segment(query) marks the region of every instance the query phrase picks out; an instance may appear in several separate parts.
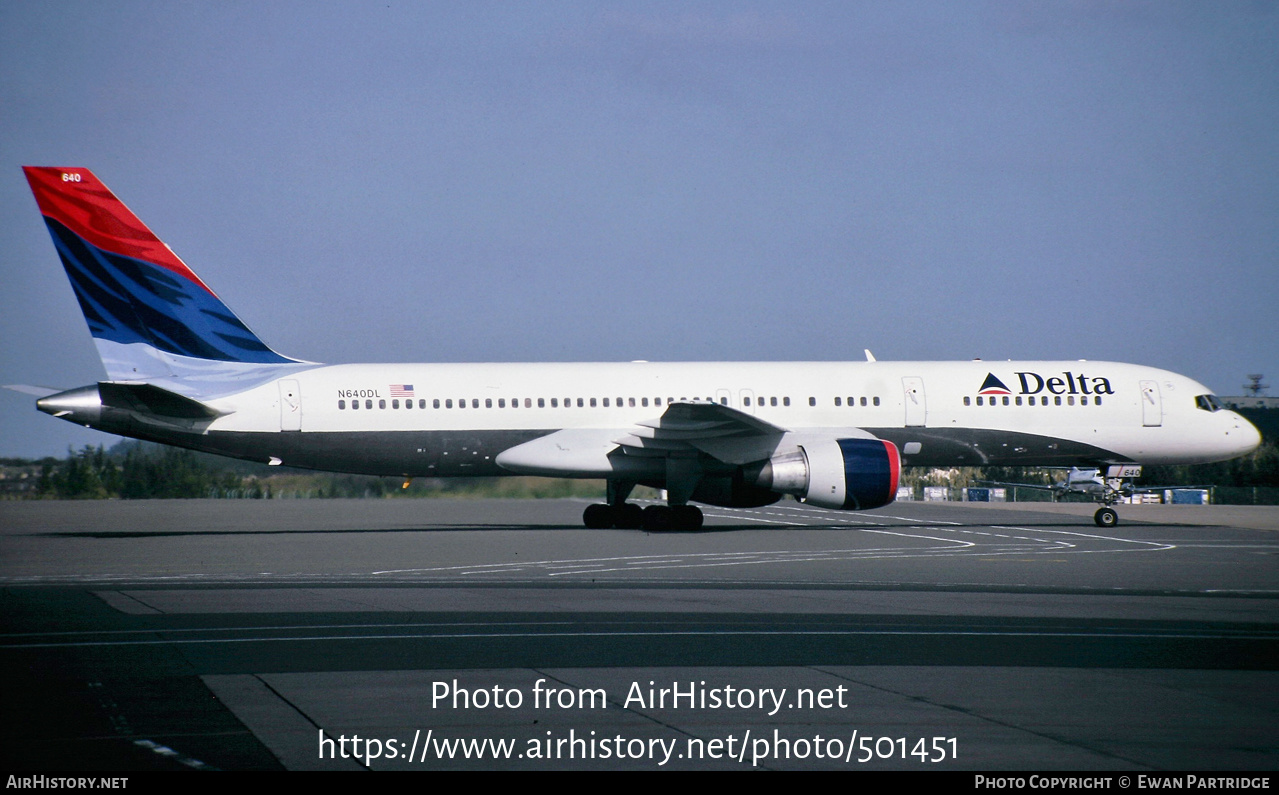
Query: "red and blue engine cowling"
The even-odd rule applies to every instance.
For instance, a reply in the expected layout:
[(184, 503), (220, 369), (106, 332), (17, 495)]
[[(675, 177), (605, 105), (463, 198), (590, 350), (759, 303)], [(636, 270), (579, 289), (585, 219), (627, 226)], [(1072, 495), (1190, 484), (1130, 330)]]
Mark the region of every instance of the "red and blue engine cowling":
[(842, 510), (864, 510), (887, 505), (895, 500), (899, 482), (901, 463), (899, 452), (893, 443), (874, 438), (804, 440), (790, 451), (776, 455), (768, 461), (745, 469), (744, 479), (749, 491), (766, 498), (754, 504), (768, 504), (776, 499), (767, 499), (768, 495), (792, 494), (807, 504)]
[(850, 510), (864, 510), (883, 506), (893, 502), (897, 493), (900, 474), (900, 457), (896, 447), (892, 442), (876, 439), (836, 439), (831, 443), (807, 444), (800, 447), (808, 459), (809, 473), (807, 488), (802, 496), (805, 503), (830, 508)]

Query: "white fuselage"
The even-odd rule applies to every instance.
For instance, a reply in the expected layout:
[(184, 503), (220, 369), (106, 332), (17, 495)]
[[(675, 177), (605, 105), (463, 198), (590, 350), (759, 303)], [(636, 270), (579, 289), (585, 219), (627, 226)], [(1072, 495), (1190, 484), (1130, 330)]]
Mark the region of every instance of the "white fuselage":
[[(305, 448), (289, 443), (280, 446), (282, 463), (388, 474), (458, 473), (458, 457), (468, 457), (470, 472), (491, 471), (505, 433), (513, 443), (564, 429), (596, 429), (621, 435), (642, 422), (659, 418), (671, 401), (703, 401), (723, 404), (792, 432), (810, 434), (860, 429), (898, 444), (905, 464), (954, 465), (1004, 464), (1065, 465), (1193, 463), (1228, 459), (1257, 447), (1257, 430), (1232, 411), (1201, 409), (1195, 399), (1211, 391), (1189, 378), (1164, 370), (1122, 363), (1077, 361), (977, 362), (801, 362), (458, 364), (357, 364), (313, 367), (206, 403), (224, 413), (207, 428), (206, 435), (285, 434), (349, 436), (365, 447), (349, 451), (360, 464), (342, 468), (330, 457), (318, 463), (297, 454)], [(425, 465), (410, 468), (402, 451), (381, 468), (369, 440), (402, 436)], [(982, 387), (991, 375), (1006, 389)], [(454, 466), (442, 466), (445, 455), (454, 456)]]

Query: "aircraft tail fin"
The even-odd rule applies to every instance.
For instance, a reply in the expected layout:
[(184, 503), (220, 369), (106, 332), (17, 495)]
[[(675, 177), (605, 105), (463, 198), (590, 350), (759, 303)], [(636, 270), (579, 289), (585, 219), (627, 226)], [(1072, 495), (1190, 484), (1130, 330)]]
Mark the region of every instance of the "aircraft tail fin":
[(23, 167), (25, 173), (81, 307), (110, 380), (123, 381), (200, 376), (225, 376), (264, 365), (298, 363), (273, 351), (254, 334), (180, 258), (149, 229), (87, 168)]

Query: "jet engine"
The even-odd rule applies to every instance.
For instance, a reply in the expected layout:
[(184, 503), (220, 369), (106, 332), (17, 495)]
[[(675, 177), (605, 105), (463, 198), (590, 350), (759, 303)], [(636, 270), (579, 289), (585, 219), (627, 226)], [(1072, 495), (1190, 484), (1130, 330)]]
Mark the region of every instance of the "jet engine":
[(771, 491), (795, 495), (808, 504), (837, 509), (865, 510), (889, 504), (895, 499), (900, 473), (900, 456), (894, 444), (880, 439), (853, 438), (824, 440), (800, 443), (793, 451), (777, 455), (747, 472), (748, 481)]

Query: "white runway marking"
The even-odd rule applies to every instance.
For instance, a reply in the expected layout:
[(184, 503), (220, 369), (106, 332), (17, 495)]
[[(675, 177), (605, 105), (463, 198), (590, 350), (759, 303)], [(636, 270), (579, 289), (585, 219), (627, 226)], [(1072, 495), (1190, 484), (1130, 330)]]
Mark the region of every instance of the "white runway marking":
[[(1071, 555), (1169, 551), (1177, 548), (1177, 544), (1074, 531), (1010, 525), (969, 525), (901, 516), (838, 511), (795, 505), (782, 505), (761, 509), (710, 508), (703, 511), (709, 519), (754, 522), (816, 531), (803, 536), (804, 549), (787, 548), (795, 537), (788, 528), (767, 534), (713, 535), (714, 523), (704, 535), (680, 533), (669, 536), (682, 548), (690, 545), (705, 550), (717, 538), (772, 547), (763, 549), (690, 551), (664, 554), (641, 554), (513, 561), (503, 552), (474, 551), (464, 559), (442, 566), (427, 557), (422, 566), (335, 571), (224, 573), (170, 571), (163, 574), (118, 572), (13, 576), (0, 578), (0, 584), (150, 583), (175, 585), (209, 583), (405, 583), (520, 580), (572, 581), (579, 578), (632, 579), (656, 582), (650, 574), (661, 571), (716, 570), (766, 567), (779, 572), (771, 578), (783, 580), (818, 565), (828, 577), (842, 578), (841, 562), (969, 557), (986, 558), (1040, 555)], [(829, 531), (839, 532), (842, 542), (831, 548), (811, 548), (823, 538), (833, 539)], [(1254, 554), (1275, 546), (1252, 544)], [(859, 543), (872, 537), (883, 542)], [(661, 542), (660, 533), (646, 537)]]

